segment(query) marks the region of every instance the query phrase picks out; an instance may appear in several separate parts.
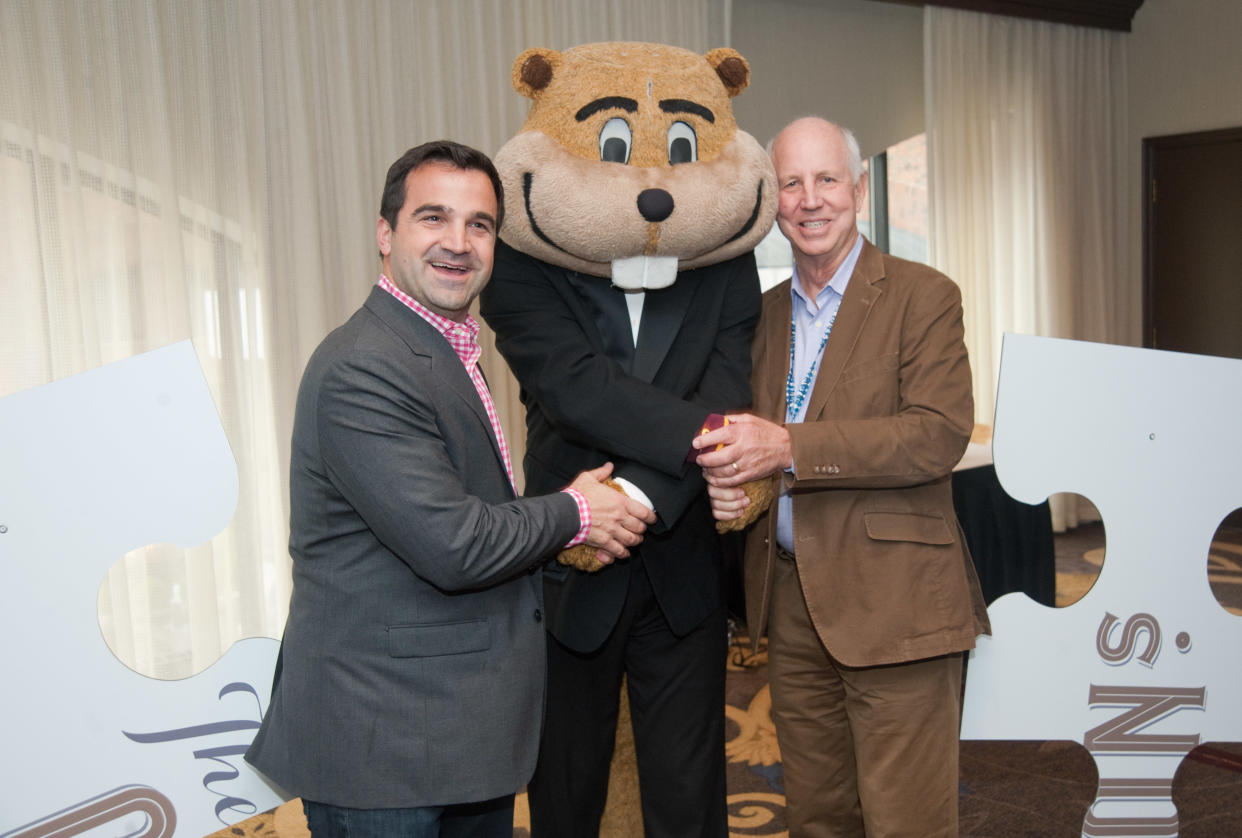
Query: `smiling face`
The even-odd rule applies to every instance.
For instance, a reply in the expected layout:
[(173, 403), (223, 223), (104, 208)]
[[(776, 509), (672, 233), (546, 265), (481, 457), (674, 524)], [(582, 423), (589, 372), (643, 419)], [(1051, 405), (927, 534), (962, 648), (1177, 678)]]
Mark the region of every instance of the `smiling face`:
[(680, 271), (718, 263), (752, 250), (770, 228), (777, 207), (771, 163), (759, 143), (737, 127), (730, 100), (748, 84), (749, 69), (740, 55), (725, 47), (703, 55), (661, 44), (615, 42), (583, 45), (561, 52), (540, 48), (525, 51), (514, 64), (514, 87), (534, 101), (523, 130), (503, 145), (494, 158), (511, 203), (502, 238), (517, 250), (571, 270), (612, 279), (624, 285), (614, 267), (636, 259), (670, 262)]
[(811, 273), (829, 279), (844, 260), (858, 236), (856, 219), (866, 193), (866, 174), (856, 180), (851, 172), (845, 138), (837, 126), (819, 119), (809, 118), (794, 122), (779, 134), (772, 146), (772, 157), (779, 190), (777, 224), (792, 244), (801, 277)]
[(377, 240), (385, 275), (400, 289), (428, 309), (452, 320), (463, 321), (473, 300), (481, 292), (492, 272), (498, 202), (489, 177), (481, 170), (456, 168), (451, 163), (432, 161), (413, 169), (405, 178), (406, 195), (394, 228), (381, 216), (377, 226)]

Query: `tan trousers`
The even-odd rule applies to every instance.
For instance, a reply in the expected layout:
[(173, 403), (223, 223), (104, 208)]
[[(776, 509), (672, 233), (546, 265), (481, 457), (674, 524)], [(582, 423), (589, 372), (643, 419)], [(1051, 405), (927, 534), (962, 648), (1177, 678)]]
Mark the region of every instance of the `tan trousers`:
[(837, 663), (823, 646), (811, 623), (794, 562), (777, 558), (768, 631), (772, 713), (782, 757), (790, 838), (894, 838), (898, 836), (955, 838), (958, 833), (958, 753), (962, 655), (958, 654), (889, 666), (850, 668)]

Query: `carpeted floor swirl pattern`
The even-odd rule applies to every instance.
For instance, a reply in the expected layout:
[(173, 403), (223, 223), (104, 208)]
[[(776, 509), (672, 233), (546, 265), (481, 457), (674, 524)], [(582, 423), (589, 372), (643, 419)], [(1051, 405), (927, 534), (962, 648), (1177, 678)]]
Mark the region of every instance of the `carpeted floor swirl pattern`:
[[(1098, 778), (1092, 758), (1080, 744), (1072, 742), (963, 741), (960, 748), (960, 835), (966, 838), (1038, 838), (1081, 835), (1082, 818), (1095, 793)], [(731, 838), (787, 838), (779, 749), (770, 717), (770, 696), (766, 674), (766, 650), (751, 656), (744, 637), (735, 637), (727, 655), (726, 691), (729, 829)], [(1174, 780), (1173, 797), (1178, 808), (1181, 838), (1219, 838), (1242, 835), (1242, 744), (1205, 743), (1185, 758)], [(1092, 523), (1057, 538), (1057, 605), (1071, 604), (1089, 590), (1103, 562), (1105, 536), (1101, 525)], [(628, 734), (628, 708), (624, 708), (602, 838), (638, 838), (642, 835), (632, 741)], [(1219, 602), (1233, 613), (1242, 615), (1242, 528), (1222, 528), (1207, 558), (1209, 581)], [(307, 833), (297, 800), (213, 834), (211, 838), (306, 838)], [(529, 837), (529, 819), (524, 796), (517, 800), (514, 836)]]

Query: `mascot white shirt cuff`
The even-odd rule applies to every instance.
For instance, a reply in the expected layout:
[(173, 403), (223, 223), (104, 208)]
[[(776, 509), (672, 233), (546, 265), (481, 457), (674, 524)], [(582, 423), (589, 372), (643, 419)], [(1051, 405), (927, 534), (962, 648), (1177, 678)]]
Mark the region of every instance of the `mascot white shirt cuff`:
[(654, 512), (654, 507), (649, 497), (640, 489), (631, 482), (622, 477), (612, 477), (624, 490), (627, 496), (641, 503)]

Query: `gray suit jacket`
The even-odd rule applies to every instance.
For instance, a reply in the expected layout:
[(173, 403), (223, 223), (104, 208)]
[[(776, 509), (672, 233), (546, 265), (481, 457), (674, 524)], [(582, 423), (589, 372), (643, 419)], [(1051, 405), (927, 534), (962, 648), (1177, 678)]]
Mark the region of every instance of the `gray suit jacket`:
[(544, 663), (540, 562), (574, 536), (579, 524), (575, 503), (564, 492), (521, 500), (513, 495), (487, 415), (460, 361), (441, 334), (379, 287), (360, 310), (324, 340), (309, 362), (298, 393), (291, 456), (291, 540), (295, 584), (268, 711), (246, 759), (290, 793), (321, 802), (356, 808), (414, 807), (484, 800), (517, 791), (533, 774), (543, 709)]

